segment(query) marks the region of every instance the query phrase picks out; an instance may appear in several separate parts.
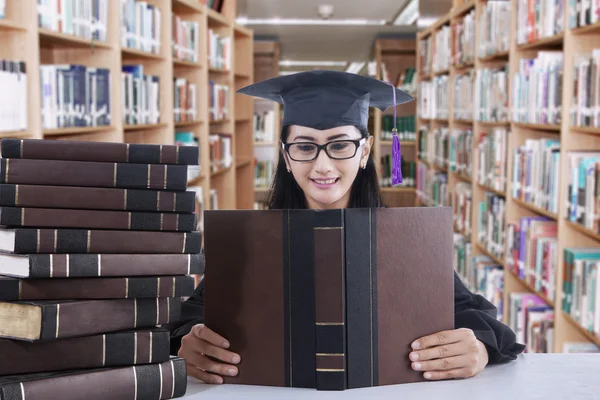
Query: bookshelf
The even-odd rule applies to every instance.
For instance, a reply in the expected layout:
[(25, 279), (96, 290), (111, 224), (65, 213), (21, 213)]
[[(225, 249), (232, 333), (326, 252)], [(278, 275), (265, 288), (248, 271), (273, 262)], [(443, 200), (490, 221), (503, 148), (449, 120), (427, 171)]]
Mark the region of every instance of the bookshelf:
[[(394, 111), (392, 107), (384, 112), (374, 108), (371, 116), (374, 136), (373, 155), (379, 170), (383, 196), (385, 204), (392, 207), (414, 206), (416, 200), (414, 184), (416, 173), (416, 140), (414, 124), (416, 113), (416, 102), (410, 102), (396, 107), (396, 126), (398, 130), (403, 161), (403, 184), (396, 186), (391, 186), (391, 170), (392, 134)], [(413, 85), (414, 70), (416, 66), (416, 45), (414, 37), (405, 38), (377, 38), (374, 43), (374, 56), (376, 63), (376, 78), (388, 82), (401, 89), (408, 92), (415, 97), (416, 86)]]
[[(252, 125), (253, 104), (235, 95), (235, 90), (253, 82), (253, 32), (235, 23), (236, 1), (224, 0), (219, 11), (208, 6), (204, 0), (149, 0), (145, 2), (100, 0), (96, 11), (90, 6), (88, 11), (99, 18), (98, 24), (90, 24), (90, 16), (77, 26), (68, 9), (64, 11), (64, 20), (56, 10), (45, 7), (38, 8), (37, 0), (7, 0), (4, 16), (0, 16), (0, 59), (25, 62), (26, 70), (26, 115), (23, 123), (0, 130), (0, 137), (166, 144), (200, 145), (200, 168), (190, 168), (189, 188), (202, 194), (202, 209), (220, 209), (252, 208), (254, 199), (252, 155), (253, 150)], [(59, 77), (62, 83), (70, 82), (74, 94), (71, 112), (68, 99), (53, 102), (47, 93), (56, 94)], [(82, 66), (80, 70), (58, 72), (61, 64)], [(78, 114), (77, 107), (94, 100), (94, 104)], [(102, 107), (109, 107), (109, 112), (103, 112)]]
[[(502, 312), (499, 318), (510, 326), (518, 318), (539, 321), (523, 333), (530, 352), (600, 351), (600, 303), (594, 250), (600, 252), (600, 237), (597, 221), (597, 186), (600, 182), (594, 157), (600, 154), (599, 82), (598, 75), (600, 24), (592, 12), (574, 15), (566, 1), (556, 0), (563, 5), (564, 15), (550, 1), (539, 19), (527, 14), (526, 1), (516, 0), (489, 2), (482, 0), (454, 1), (451, 10), (428, 29), (420, 32), (417, 38), (418, 117), (417, 122), (419, 164), (417, 182), (417, 202), (423, 206), (448, 205), (453, 207), (455, 219), (455, 269), (471, 289), (493, 300)], [(584, 248), (593, 249), (571, 270), (572, 248), (581, 254)], [(572, 179), (587, 160), (586, 177), (572, 186)], [(469, 132), (471, 140), (461, 140), (463, 132)]]

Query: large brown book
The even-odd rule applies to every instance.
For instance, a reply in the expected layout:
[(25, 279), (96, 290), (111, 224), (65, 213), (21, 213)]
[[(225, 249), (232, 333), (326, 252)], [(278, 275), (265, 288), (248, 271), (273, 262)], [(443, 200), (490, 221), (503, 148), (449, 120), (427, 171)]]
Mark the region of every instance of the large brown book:
[(0, 184), (0, 206), (11, 206), (48, 208), (69, 209), (107, 210), (141, 211), (164, 212), (193, 213), (195, 209), (195, 191), (175, 191), (140, 189), (129, 189), (64, 186), (32, 185)]
[(0, 301), (37, 300), (57, 300), (70, 299), (75, 300), (100, 299), (139, 298), (175, 297), (186, 297), (192, 295), (195, 287), (194, 278), (190, 276), (135, 277), (68, 278), (46, 279), (23, 279), (0, 276)]
[(76, 253), (68, 254), (17, 254), (0, 252), (0, 275), (22, 278), (53, 278), (104, 277), (186, 275), (201, 275), (204, 270), (204, 253), (190, 254), (80, 254)]
[(197, 219), (196, 214), (125, 211), (38, 208), (22, 207), (0, 207), (0, 225), (7, 227), (65, 228), (104, 229), (120, 230), (165, 231), (190, 232), (196, 229)]
[(38, 341), (77, 337), (137, 328), (147, 328), (160, 325), (178, 322), (181, 316), (181, 302), (177, 299), (167, 297), (159, 298), (88, 300), (68, 300), (0, 302), (0, 338), (29, 341)]
[(84, 161), (103, 162), (136, 163), (143, 164), (166, 164), (199, 165), (199, 148), (195, 146), (183, 146), (156, 144), (136, 144), (109, 142), (96, 142), (80, 141), (3, 138), (0, 142), (1, 158)]
[(205, 323), (231, 342), (230, 350), (241, 354), (238, 376), (223, 378), (228, 383), (311, 388), (334, 390), (424, 381), (422, 373), (412, 370), (409, 357), (412, 342), (420, 337), (454, 328), (454, 306), (453, 233), (451, 208), (390, 208), (327, 210), (205, 211)]
[(187, 187), (187, 165), (148, 164), (116, 163), (78, 161), (23, 159), (14, 159), (2, 158), (0, 162), (0, 183), (17, 184), (96, 187), (185, 191)]
[(187, 389), (187, 370), (184, 358), (172, 357), (169, 361), (158, 363), (108, 368), (81, 369), (57, 372), (40, 373), (0, 377), (0, 399), (5, 400), (78, 400), (82, 399), (89, 400), (165, 400), (174, 398), (183, 397)]
[(123, 253), (162, 254), (195, 254), (201, 252), (202, 238), (202, 233), (198, 231), (188, 232), (156, 232), (150, 231), (74, 229), (68, 228), (52, 229), (15, 228), (11, 229), (0, 229), (0, 251), (23, 254), (53, 253), (57, 254), (76, 253), (94, 253), (119, 254)]
[(103, 334), (72, 338), (38, 342), (28, 342), (5, 339), (0, 339), (0, 376), (44, 372), (62, 371), (75, 369), (124, 366), (165, 362), (170, 358), (170, 331), (163, 328), (151, 328), (114, 332)]

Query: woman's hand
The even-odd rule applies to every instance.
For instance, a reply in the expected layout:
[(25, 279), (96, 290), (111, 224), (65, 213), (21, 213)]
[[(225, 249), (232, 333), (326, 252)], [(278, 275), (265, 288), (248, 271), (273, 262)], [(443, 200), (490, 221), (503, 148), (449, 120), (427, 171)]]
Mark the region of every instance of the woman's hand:
[(414, 370), (424, 372), (424, 378), (430, 380), (437, 380), (453, 378), (466, 378), (474, 376), (484, 369), (488, 362), (488, 354), (484, 344), (478, 340), (471, 329), (462, 328), (460, 329), (444, 331), (421, 338), (412, 343), (413, 352), (409, 355)]
[[(241, 359), (239, 355), (226, 350), (230, 345), (228, 341), (202, 324), (196, 324), (187, 335), (183, 336), (178, 356), (186, 360), (187, 370), (187, 374), (200, 380), (206, 383), (220, 384), (223, 383), (222, 375), (236, 376), (239, 370), (233, 364), (238, 364)], [(223, 361), (225, 363), (219, 363), (212, 359)]]

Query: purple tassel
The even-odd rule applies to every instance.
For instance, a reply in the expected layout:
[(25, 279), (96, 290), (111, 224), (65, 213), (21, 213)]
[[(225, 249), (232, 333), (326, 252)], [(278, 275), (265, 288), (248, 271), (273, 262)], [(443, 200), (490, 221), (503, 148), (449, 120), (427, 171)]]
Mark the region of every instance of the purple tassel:
[(403, 180), (401, 168), (401, 150), (400, 141), (398, 137), (396, 125), (396, 96), (395, 87), (390, 82), (386, 82), (391, 85), (393, 89), (394, 118), (393, 122), (394, 124), (393, 132), (392, 149), (392, 185), (394, 186), (400, 184)]

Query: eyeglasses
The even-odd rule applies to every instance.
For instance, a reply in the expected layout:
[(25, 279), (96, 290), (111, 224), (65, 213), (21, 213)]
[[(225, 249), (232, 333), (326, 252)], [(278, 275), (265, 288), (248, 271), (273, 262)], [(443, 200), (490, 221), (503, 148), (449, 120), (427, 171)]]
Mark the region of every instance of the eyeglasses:
[(282, 143), (282, 147), (288, 154), (292, 160), (299, 162), (307, 162), (315, 160), (319, 155), (321, 150), (325, 150), (326, 154), (332, 159), (339, 160), (349, 159), (354, 157), (359, 147), (365, 143), (366, 137), (359, 140), (338, 140), (329, 142), (322, 145), (311, 142), (302, 142)]

